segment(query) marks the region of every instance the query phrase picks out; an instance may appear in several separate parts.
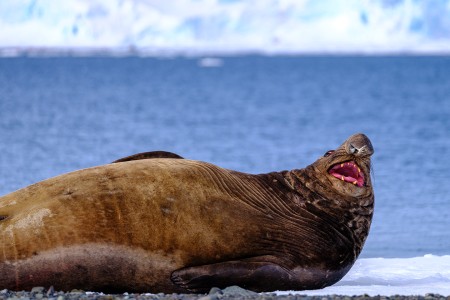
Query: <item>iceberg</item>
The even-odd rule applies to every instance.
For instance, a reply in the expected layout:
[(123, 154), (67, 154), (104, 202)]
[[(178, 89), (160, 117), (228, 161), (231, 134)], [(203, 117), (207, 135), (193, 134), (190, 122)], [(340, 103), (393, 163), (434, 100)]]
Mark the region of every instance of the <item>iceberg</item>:
[(71, 0), (65, 1), (37, 0), (2, 0), (0, 4), (0, 46), (9, 56), (23, 48), (34, 49), (46, 48), (59, 49), (107, 49), (125, 53), (136, 52), (147, 54), (170, 52), (242, 53), (255, 52), (270, 54), (285, 53), (431, 53), (450, 53), (450, 0), (421, 1), (417, 0), (325, 0), (321, 1), (307, 0), (175, 0), (171, 1), (149, 0)]

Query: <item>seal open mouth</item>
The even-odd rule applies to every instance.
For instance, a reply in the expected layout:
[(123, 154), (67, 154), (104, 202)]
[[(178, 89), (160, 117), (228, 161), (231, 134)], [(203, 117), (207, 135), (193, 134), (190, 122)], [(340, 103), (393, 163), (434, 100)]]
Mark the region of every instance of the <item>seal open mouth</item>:
[(360, 187), (364, 186), (365, 180), (364, 175), (360, 168), (357, 166), (355, 162), (351, 161), (347, 162), (334, 165), (329, 171), (329, 174), (343, 181), (351, 183)]

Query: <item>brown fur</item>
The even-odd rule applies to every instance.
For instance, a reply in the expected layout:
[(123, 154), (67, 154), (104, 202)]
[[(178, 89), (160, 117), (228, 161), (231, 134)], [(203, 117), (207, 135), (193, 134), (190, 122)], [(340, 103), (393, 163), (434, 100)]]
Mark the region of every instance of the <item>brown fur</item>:
[[(323, 157), (304, 169), (257, 175), (253, 175), (227, 170), (208, 163), (175, 158), (153, 158), (146, 154), (143, 159), (133, 159), (65, 174), (35, 184), (0, 198), (0, 287), (15, 290), (52, 285), (57, 289), (69, 290), (74, 288), (110, 292), (203, 292), (214, 286), (223, 287), (234, 284), (257, 291), (319, 288), (335, 283), (350, 269), (360, 252), (369, 231), (373, 210), (373, 192), (370, 179), (370, 156), (374, 151), (366, 136), (359, 134), (351, 137), (331, 155)], [(327, 173), (331, 165), (354, 159), (366, 176), (366, 186), (360, 187), (338, 180)], [(354, 154), (349, 150), (350, 144), (360, 149), (367, 148)]]

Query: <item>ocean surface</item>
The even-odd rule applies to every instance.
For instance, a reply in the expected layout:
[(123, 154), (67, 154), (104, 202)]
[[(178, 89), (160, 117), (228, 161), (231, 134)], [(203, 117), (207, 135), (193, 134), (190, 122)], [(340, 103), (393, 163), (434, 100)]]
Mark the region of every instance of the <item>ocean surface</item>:
[[(135, 153), (156, 150), (172, 151), (187, 158), (211, 162), (222, 167), (252, 173), (260, 173), (305, 167), (329, 150), (336, 148), (353, 133), (362, 132), (370, 137), (374, 145), (373, 172), (376, 206), (372, 228), (361, 257), (362, 268), (377, 258), (383, 258), (378, 267), (399, 260), (406, 266), (431, 257), (439, 261), (434, 266), (449, 264), (450, 249), (450, 57), (440, 56), (433, 57), (295, 56), (239, 56), (215, 58), (206, 60), (197, 57), (159, 58), (122, 57), (30, 57), (0, 58), (0, 195), (59, 174), (106, 163)], [(426, 278), (436, 278), (450, 284), (450, 275), (438, 270)]]

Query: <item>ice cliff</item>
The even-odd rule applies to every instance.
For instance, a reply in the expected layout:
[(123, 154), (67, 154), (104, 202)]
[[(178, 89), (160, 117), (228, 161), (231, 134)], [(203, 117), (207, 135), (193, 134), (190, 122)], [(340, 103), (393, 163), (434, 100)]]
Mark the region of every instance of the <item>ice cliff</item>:
[(450, 52), (450, 0), (444, 0), (273, 0), (69, 0), (65, 1), (43, 0), (0, 0), (0, 47), (34, 47), (146, 49), (152, 51), (254, 51), (270, 53), (287, 52), (346, 52), (373, 53), (396, 52)]

